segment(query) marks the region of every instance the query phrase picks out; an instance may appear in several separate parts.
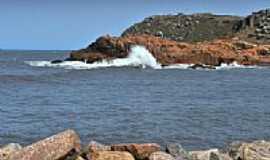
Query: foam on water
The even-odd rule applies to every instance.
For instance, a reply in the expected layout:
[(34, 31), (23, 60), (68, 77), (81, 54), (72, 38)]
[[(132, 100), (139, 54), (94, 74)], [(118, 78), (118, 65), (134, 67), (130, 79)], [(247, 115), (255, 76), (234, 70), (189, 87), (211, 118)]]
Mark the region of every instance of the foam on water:
[(216, 67), (217, 70), (232, 69), (242, 69), (240, 68), (244, 69), (243, 68), (247, 69), (260, 68), (261, 68), (261, 67), (254, 65), (249, 66), (241, 65), (236, 62), (232, 62), (234, 63), (228, 64), (222, 63), (221, 65)]
[(60, 67), (68, 69), (92, 69), (96, 68), (115, 67), (126, 67), (124, 66), (140, 67), (144, 68), (149, 67), (155, 69), (161, 69), (161, 66), (153, 56), (145, 47), (141, 46), (135, 46), (131, 48), (131, 51), (127, 57), (128, 58), (118, 58), (113, 60), (107, 61), (109, 60), (104, 60), (100, 62), (97, 62), (89, 64), (83, 62), (77, 61), (67, 61), (60, 63), (54, 64), (49, 61), (27, 61), (26, 63), (32, 66), (41, 67)]

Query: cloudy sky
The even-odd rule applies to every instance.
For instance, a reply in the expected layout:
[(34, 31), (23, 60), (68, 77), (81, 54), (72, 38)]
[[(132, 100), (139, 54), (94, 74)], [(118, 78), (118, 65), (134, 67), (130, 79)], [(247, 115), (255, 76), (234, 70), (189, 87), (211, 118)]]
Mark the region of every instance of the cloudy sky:
[(209, 12), (220, 14), (247, 15), (253, 11), (266, 8), (270, 8), (270, 0), (186, 0), (188, 1), (180, 0), (0, 0), (0, 48), (9, 49), (76, 49), (84, 47), (101, 35), (108, 34), (117, 36), (133, 23), (143, 20), (147, 16), (158, 14), (172, 14), (180, 12), (186, 13)]

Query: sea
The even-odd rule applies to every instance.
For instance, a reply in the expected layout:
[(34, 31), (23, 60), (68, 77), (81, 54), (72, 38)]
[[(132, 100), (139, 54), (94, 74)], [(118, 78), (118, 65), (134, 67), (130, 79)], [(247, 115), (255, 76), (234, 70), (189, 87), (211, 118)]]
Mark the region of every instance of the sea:
[(82, 143), (86, 144), (93, 140), (106, 144), (121, 143), (158, 143), (164, 146), (170, 143), (179, 143), (189, 150), (213, 148), (222, 148), (234, 141), (270, 140), (270, 68), (254, 66), (247, 67), (235, 64), (223, 65), (215, 70), (207, 69), (189, 69), (190, 64), (182, 65), (175, 65), (163, 67), (157, 62), (145, 48), (136, 45), (127, 58), (98, 62), (91, 64), (87, 64), (83, 62), (65, 62), (53, 65), (50, 61), (58, 59), (64, 59), (68, 57), (70, 51), (38, 51), (16, 50), (0, 50), (0, 146), (9, 143), (19, 143), (23, 145), (27, 145), (67, 129), (73, 129), (80, 135)]

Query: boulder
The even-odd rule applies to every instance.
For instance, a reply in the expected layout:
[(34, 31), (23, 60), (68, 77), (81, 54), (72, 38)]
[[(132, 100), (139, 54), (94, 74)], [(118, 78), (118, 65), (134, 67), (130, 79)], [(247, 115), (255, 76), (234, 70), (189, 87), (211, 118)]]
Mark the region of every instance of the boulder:
[(209, 149), (211, 150), (199, 151), (193, 151), (191, 152), (192, 158), (194, 160), (232, 160), (230, 156), (226, 154), (222, 153), (217, 149)]
[(102, 144), (95, 141), (91, 141), (88, 145), (89, 150), (90, 152), (99, 151), (111, 151), (111, 146), (105, 145)]
[(68, 155), (69, 153), (74, 151), (79, 152), (80, 148), (80, 141), (79, 137), (75, 131), (71, 130), (67, 130), (65, 131), (57, 134), (45, 139), (28, 146), (25, 147), (9, 156), (9, 160), (57, 160), (64, 157)]
[(227, 146), (226, 151), (233, 160), (240, 160), (240, 158), (241, 148), (244, 143), (245, 142), (238, 141), (234, 141), (236, 142), (233, 142)]
[(20, 150), (21, 148), (22, 150), (22, 146), (19, 144), (15, 143), (11, 143), (7, 145), (6, 145), (1, 148), (0, 149), (0, 160), (7, 160), (8, 157), (15, 152)]
[(93, 152), (89, 157), (90, 160), (135, 160), (133, 156), (128, 152), (111, 151), (96, 151), (98, 152)]
[(243, 160), (270, 160), (270, 142), (264, 141), (256, 141), (252, 143), (245, 143), (241, 145), (240, 150), (240, 159)]
[(178, 160), (190, 160), (192, 159), (190, 154), (179, 144), (168, 144), (166, 147), (166, 152), (173, 156), (174, 157)]
[(114, 151), (126, 151), (131, 153), (136, 159), (141, 160), (146, 160), (151, 154), (155, 152), (160, 151), (160, 145), (153, 143), (147, 143), (145, 144), (122, 144), (112, 145), (111, 148)]
[(176, 160), (173, 156), (164, 152), (158, 151), (160, 152), (155, 152), (150, 155), (149, 160)]

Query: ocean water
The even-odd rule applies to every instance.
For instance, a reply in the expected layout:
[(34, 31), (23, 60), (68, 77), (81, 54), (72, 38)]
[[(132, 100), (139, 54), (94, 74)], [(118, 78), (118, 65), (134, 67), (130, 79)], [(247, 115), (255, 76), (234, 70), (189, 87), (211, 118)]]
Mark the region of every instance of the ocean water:
[[(91, 139), (107, 144), (129, 142), (155, 142), (163, 145), (173, 142), (180, 143), (188, 149), (201, 149), (215, 147), (221, 147), (235, 140), (254, 140), (261, 139), (270, 140), (270, 69), (255, 67), (247, 68), (235, 65), (222, 67), (217, 70), (191, 70), (184, 66), (171, 66), (161, 69), (157, 63), (151, 58), (140, 54), (130, 55), (132, 59), (120, 60), (124, 65), (117, 65), (119, 60), (110, 62), (100, 62), (98, 67), (77, 62), (59, 65), (51, 65), (48, 60), (63, 59), (68, 56), (68, 52), (48, 51), (0, 51), (0, 145), (13, 142), (26, 145), (69, 128), (74, 129), (78, 132), (83, 143), (87, 144)], [(143, 48), (136, 50), (140, 52)]]

